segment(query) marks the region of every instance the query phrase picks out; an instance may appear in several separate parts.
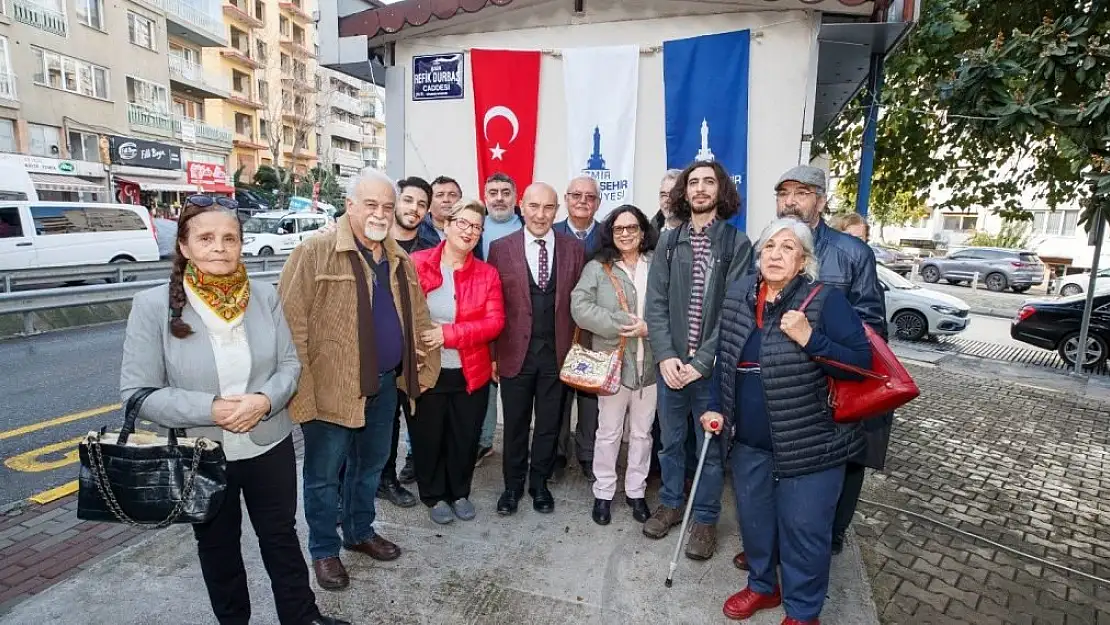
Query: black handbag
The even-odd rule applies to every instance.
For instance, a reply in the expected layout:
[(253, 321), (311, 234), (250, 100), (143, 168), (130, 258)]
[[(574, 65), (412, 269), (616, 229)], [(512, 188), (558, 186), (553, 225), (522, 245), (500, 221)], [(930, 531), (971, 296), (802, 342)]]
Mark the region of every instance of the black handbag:
[(184, 431), (169, 430), (168, 437), (134, 432), (140, 408), (149, 395), (159, 389), (143, 388), (132, 395), (126, 405), (124, 426), (118, 434), (108, 433), (105, 426), (98, 432), (92, 432), (79, 444), (80, 468), (77, 517), (84, 520), (122, 523), (154, 529), (163, 528), (175, 523), (204, 523), (213, 519), (223, 501), (227, 485), (225, 456), (221, 444), (206, 438), (185, 438)]

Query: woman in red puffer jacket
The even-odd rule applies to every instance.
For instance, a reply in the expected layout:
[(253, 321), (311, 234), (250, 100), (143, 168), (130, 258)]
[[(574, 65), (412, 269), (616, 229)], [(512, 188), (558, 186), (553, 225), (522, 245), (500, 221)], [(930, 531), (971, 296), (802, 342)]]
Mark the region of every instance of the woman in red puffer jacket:
[(492, 369), (490, 346), (502, 330), (505, 320), (500, 278), (493, 266), (474, 258), (473, 251), (481, 238), (485, 213), (484, 205), (474, 200), (460, 200), (451, 210), (445, 224), (445, 240), (434, 248), (414, 253), (411, 257), (427, 301), (431, 318), (436, 327), (422, 334), (421, 340), (428, 349), (441, 348), (441, 372), (435, 386), (418, 398), (415, 415), (407, 421), (412, 443), (414, 465), (421, 499), (429, 507), (432, 520), (440, 524), (473, 519), (476, 513), (469, 497), (480, 434), (487, 407)]

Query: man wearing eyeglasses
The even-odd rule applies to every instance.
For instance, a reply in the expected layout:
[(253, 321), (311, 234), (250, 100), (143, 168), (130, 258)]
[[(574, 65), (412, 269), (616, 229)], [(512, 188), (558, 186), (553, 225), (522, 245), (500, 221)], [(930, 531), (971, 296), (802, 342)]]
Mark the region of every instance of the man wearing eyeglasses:
[[(559, 441), (553, 478), (558, 481), (567, 465), (572, 446), (570, 422), (573, 403), (577, 404), (578, 416), (573, 443), (576, 458), (587, 481), (594, 482), (593, 466), (594, 444), (598, 422), (599, 408), (597, 396), (568, 388), (565, 406), (562, 412)], [(568, 211), (568, 218), (555, 224), (554, 229), (582, 241), (587, 262), (601, 245), (601, 230), (594, 218), (600, 206), (600, 193), (597, 181), (592, 177), (583, 175), (574, 178), (569, 182), (564, 198)]]
[[(815, 250), (819, 265), (819, 281), (843, 291), (863, 321), (885, 339), (887, 333), (885, 300), (878, 281), (874, 253), (867, 243), (855, 237), (829, 227), (821, 217), (827, 203), (825, 171), (809, 166), (797, 166), (783, 173), (775, 187), (777, 218), (790, 217), (807, 223), (813, 229)], [(884, 467), (893, 414), (865, 421), (863, 428), (867, 444), (865, 455), (848, 463), (834, 522), (832, 548), (834, 554), (840, 554), (862, 488), (866, 466), (880, 470)], [(747, 570), (747, 561), (742, 551), (733, 560), (738, 568)]]

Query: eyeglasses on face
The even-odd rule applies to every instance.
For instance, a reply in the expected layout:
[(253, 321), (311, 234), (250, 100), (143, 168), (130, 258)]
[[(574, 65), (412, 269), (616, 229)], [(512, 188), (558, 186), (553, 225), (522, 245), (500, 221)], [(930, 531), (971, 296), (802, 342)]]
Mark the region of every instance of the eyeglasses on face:
[(614, 226), (612, 230), (614, 235), (617, 236), (624, 234), (637, 234), (642, 230), (638, 224), (631, 224), (633, 225), (619, 226)]
[(799, 199), (805, 200), (816, 195), (816, 192), (806, 189), (802, 189), (788, 190), (784, 189), (776, 192), (776, 198), (785, 200), (791, 198), (791, 196), (797, 197)]
[(598, 196), (594, 194), (588, 193), (576, 192), (568, 193), (568, 197), (572, 200), (576, 202), (581, 201), (584, 199), (589, 203), (593, 203), (598, 200)]
[(461, 232), (466, 233), (473, 231), (480, 233), (484, 230), (482, 224), (474, 223), (462, 218), (454, 218), (450, 221), (457, 226)]
[(214, 197), (202, 194), (197, 194), (186, 197), (186, 203), (202, 208), (206, 208), (214, 204), (233, 210), (237, 209), (238, 205), (237, 201), (231, 198), (219, 197)]

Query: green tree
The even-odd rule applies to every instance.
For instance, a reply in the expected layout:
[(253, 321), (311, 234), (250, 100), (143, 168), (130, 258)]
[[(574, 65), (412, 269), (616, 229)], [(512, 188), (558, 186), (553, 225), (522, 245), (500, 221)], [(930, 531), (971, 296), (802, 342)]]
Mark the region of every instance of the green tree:
[(1011, 249), (1025, 249), (1030, 243), (1030, 221), (1005, 220), (998, 234), (993, 234), (983, 231), (977, 232), (966, 241), (966, 245), (981, 247), (995, 247)]
[[(908, 190), (897, 190), (895, 186), (876, 179), (873, 188), (869, 209), (868, 218), (871, 224), (878, 226), (878, 239), (884, 239), (884, 226), (892, 226), (899, 227), (929, 216), (931, 211), (922, 196)], [(850, 211), (854, 210), (855, 200), (857, 192), (858, 178), (854, 177), (850, 180), (838, 182), (837, 197), (839, 205)]]

